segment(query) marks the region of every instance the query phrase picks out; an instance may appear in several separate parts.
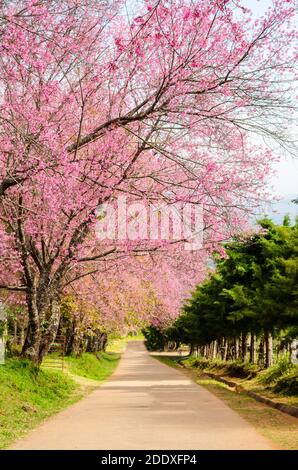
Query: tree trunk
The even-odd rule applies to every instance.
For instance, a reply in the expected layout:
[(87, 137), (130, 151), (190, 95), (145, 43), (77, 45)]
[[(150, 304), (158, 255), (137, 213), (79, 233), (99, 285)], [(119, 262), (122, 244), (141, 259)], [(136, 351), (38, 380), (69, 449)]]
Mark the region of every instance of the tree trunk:
[(225, 362), (227, 360), (228, 348), (228, 343), (227, 339), (224, 338), (223, 343), (223, 351), (222, 358)]
[[(27, 297), (29, 319), (27, 331), (25, 340), (22, 351), (22, 357), (29, 359), (36, 364), (40, 365), (45, 355), (47, 354), (52, 343), (55, 340), (59, 326), (60, 318), (60, 304), (58, 296), (52, 300), (50, 304), (50, 316), (48, 320), (47, 326), (43, 331), (42, 324), (44, 328), (45, 322), (46, 314), (43, 310), (39, 311), (35, 294), (29, 293)], [(44, 306), (48, 304), (44, 301), (42, 304)]]
[(247, 335), (246, 333), (242, 333), (241, 340), (241, 357), (244, 362), (246, 360), (247, 348)]
[(27, 294), (27, 298), (28, 312), (29, 318), (27, 332), (26, 337), (22, 351), (21, 355), (25, 358), (29, 359), (35, 363), (38, 363), (39, 356), (39, 352), (41, 337), (41, 333), (38, 310), (36, 303), (36, 296), (35, 292), (30, 292), (30, 290)]
[(207, 350), (207, 359), (210, 360), (211, 358), (211, 343), (210, 343), (206, 346)]
[(262, 366), (264, 366), (265, 362), (265, 350), (264, 337), (262, 336), (259, 344), (258, 357), (258, 363)]
[(265, 354), (266, 352), (265, 359), (265, 366), (266, 368), (270, 367), (273, 363), (273, 341), (271, 333), (268, 332), (268, 330), (265, 334)]
[(297, 364), (297, 360), (298, 346), (298, 340), (296, 339), (295, 339), (291, 342), (290, 355), (290, 362), (293, 364)]
[(239, 339), (236, 337), (235, 336), (234, 343), (234, 359), (237, 360), (239, 356)]
[(250, 363), (255, 364), (256, 360), (256, 342), (256, 338), (254, 333), (251, 333), (250, 338), (250, 357), (249, 359)]
[[(93, 352), (104, 351), (106, 347), (107, 339), (107, 334), (100, 331), (100, 330), (96, 329), (93, 333), (93, 336), (89, 335), (87, 338), (87, 344), (86, 351), (89, 352)], [(169, 347), (169, 350), (173, 350), (176, 345), (176, 344), (172, 342), (172, 347)]]
[(83, 339), (82, 334), (80, 330), (80, 323), (74, 322), (73, 327), (72, 338), (71, 343), (70, 341), (67, 351), (67, 355), (72, 354), (78, 357), (82, 354), (83, 350), (82, 343), (83, 343)]
[(1, 365), (5, 364), (5, 338), (4, 334), (0, 331), (0, 363)]
[(24, 326), (21, 326), (20, 337), (20, 343), (19, 343), (21, 347), (22, 348), (23, 348), (25, 340), (25, 331)]
[[(108, 341), (108, 337), (106, 333), (102, 333), (101, 335), (100, 342), (100, 350), (104, 351), (106, 350), (106, 346)], [(177, 347), (178, 348), (179, 346), (179, 342)]]
[(226, 359), (227, 361), (235, 359), (234, 358), (234, 342), (230, 340), (227, 340), (227, 350)]
[(14, 334), (14, 344), (17, 344), (18, 342), (18, 325), (17, 320), (14, 320), (13, 324)]
[(66, 355), (71, 355), (73, 350), (73, 344), (75, 336), (76, 322), (75, 318), (74, 318), (71, 323), (71, 325), (66, 331)]
[(212, 360), (216, 359), (217, 355), (218, 346), (218, 342), (216, 340), (212, 342)]
[(51, 307), (51, 314), (48, 326), (46, 331), (42, 338), (39, 353), (38, 359), (38, 363), (41, 364), (43, 359), (48, 352), (50, 348), (52, 343), (54, 342), (58, 332), (61, 315), (60, 304), (60, 300), (61, 299), (57, 298), (52, 300)]

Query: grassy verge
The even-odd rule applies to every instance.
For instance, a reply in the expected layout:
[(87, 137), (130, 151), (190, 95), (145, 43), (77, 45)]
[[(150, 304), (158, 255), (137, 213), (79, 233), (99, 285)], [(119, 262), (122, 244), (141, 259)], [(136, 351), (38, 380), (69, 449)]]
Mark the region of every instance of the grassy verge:
[(130, 334), (127, 336), (127, 340), (130, 341), (144, 341), (145, 339), (144, 335), (141, 333), (137, 333), (139, 334)]
[(231, 362), (225, 362), (218, 360), (208, 361), (200, 358), (188, 357), (180, 362), (185, 366), (192, 369), (203, 372), (211, 372), (226, 378), (230, 379), (236, 383), (240, 384), (247, 390), (252, 391), (265, 397), (269, 398), (274, 401), (289, 405), (298, 406), (298, 365), (289, 364), (286, 357), (282, 358), (274, 365), (268, 369), (264, 370), (258, 366), (250, 364), (246, 362), (237, 361)]
[(172, 367), (179, 368), (184, 372), (192, 375), (193, 379), (199, 384), (205, 387), (212, 393), (225, 402), (232, 409), (239, 413), (245, 419), (249, 422), (263, 435), (271, 440), (275, 444), (277, 448), (289, 450), (298, 450), (298, 422), (297, 418), (291, 417), (276, 410), (260, 403), (249, 397), (243, 393), (236, 393), (223, 384), (211, 379), (206, 376), (202, 370), (189, 367), (188, 369), (182, 369), (178, 362), (182, 357), (157, 356), (156, 354), (155, 358)]
[(102, 352), (97, 355), (90, 353), (84, 353), (79, 357), (74, 357), (72, 356), (64, 358), (69, 371), (69, 372), (75, 375), (90, 379), (96, 380), (101, 382), (108, 378), (114, 371), (118, 364), (120, 358), (120, 354), (109, 352)]
[(109, 341), (109, 342), (106, 348), (106, 351), (110, 353), (115, 353), (119, 354), (123, 352), (125, 350), (127, 342), (127, 338), (125, 337), (121, 337), (119, 338), (115, 338)]
[(0, 449), (2, 449), (34, 427), (44, 419), (59, 411), (83, 397), (79, 387), (72, 379), (61, 372), (53, 371), (39, 370), (29, 362), (16, 359), (7, 359), (6, 365), (0, 365)]
[(73, 374), (82, 377), (99, 381), (102, 381), (109, 377), (114, 371), (117, 366), (122, 353), (125, 349), (128, 342), (131, 341), (140, 341), (144, 339), (144, 337), (141, 333), (137, 335), (129, 335), (125, 337), (116, 337), (111, 339), (107, 345), (106, 352), (102, 352), (97, 355), (89, 353), (84, 353), (79, 357), (66, 357), (65, 360), (68, 370)]
[[(120, 354), (114, 353), (102, 353), (97, 357), (93, 354), (85, 353), (80, 357), (65, 357), (65, 372), (61, 370), (61, 361), (57, 355), (50, 355), (48, 359), (52, 364), (51, 369), (47, 365), (47, 360), (39, 371), (31, 362), (13, 358), (7, 359), (6, 364), (0, 366), (0, 449), (3, 449), (47, 418), (79, 400), (93, 389), (92, 381), (78, 381), (77, 376), (96, 381), (100, 383), (109, 377), (115, 369), (120, 359)], [(55, 360), (57, 360), (57, 368), (55, 368)]]

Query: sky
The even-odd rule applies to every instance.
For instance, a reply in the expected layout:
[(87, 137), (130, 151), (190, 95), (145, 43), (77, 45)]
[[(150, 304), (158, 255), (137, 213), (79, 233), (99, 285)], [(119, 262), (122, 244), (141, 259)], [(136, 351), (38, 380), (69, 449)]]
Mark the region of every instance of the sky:
[(286, 157), (282, 158), (280, 162), (274, 166), (274, 170), (276, 171), (276, 175), (272, 179), (272, 183), (274, 187), (274, 192), (284, 197), (295, 195), (298, 197), (298, 155), (297, 158)]
[[(274, 165), (274, 170), (276, 173), (271, 181), (273, 188), (273, 193), (285, 199), (289, 199), (289, 197), (298, 197), (298, 152), (296, 158), (289, 155), (287, 156), (283, 156), (278, 164)], [(256, 17), (264, 14), (268, 7), (272, 4), (272, 0), (242, 0), (242, 4), (252, 10)], [(295, 130), (291, 131), (291, 137), (295, 136), (298, 142), (297, 125)]]
[[(273, 166), (275, 174), (270, 180), (270, 186), (272, 186), (272, 193), (276, 196), (280, 198), (280, 200), (272, 205), (272, 207), (268, 208), (268, 214), (276, 223), (281, 223), (285, 214), (288, 213), (293, 221), (296, 216), (298, 216), (298, 205), (292, 204), (292, 199), (298, 197), (298, 151), (296, 156), (285, 155), (281, 157), (280, 161)], [(272, 0), (243, 0), (243, 4), (248, 6), (255, 14), (257, 16), (262, 15), (266, 10), (272, 4)], [(298, 141), (298, 128), (296, 125), (294, 130), (292, 127), (290, 130), (291, 137)]]
[(276, 175), (270, 180), (273, 187), (272, 192), (279, 200), (273, 203), (264, 210), (264, 214), (267, 215), (277, 223), (282, 223), (285, 214), (288, 214), (293, 222), (298, 215), (298, 205), (293, 203), (292, 200), (298, 197), (298, 158), (283, 157), (279, 163), (274, 166), (274, 170), (276, 171)]

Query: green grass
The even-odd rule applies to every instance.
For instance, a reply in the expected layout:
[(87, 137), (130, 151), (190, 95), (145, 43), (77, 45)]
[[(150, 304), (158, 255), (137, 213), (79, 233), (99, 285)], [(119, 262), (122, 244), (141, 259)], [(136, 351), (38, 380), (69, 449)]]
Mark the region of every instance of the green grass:
[(109, 340), (109, 342), (106, 348), (106, 352), (111, 353), (115, 353), (119, 354), (123, 352), (126, 346), (127, 342), (127, 338), (125, 337), (118, 337), (120, 338), (116, 338)]
[(72, 379), (61, 372), (56, 371), (40, 370), (33, 366), (30, 362), (17, 359), (7, 359), (6, 364), (0, 366), (0, 449), (2, 449), (34, 427), (44, 419), (59, 411), (83, 397), (79, 387)]
[(103, 381), (111, 375), (117, 366), (120, 358), (120, 355), (116, 353), (106, 352), (102, 352), (97, 355), (90, 353), (84, 353), (79, 357), (70, 356), (65, 358), (65, 361), (68, 367), (68, 370), (73, 374), (90, 379), (99, 381)]
[(141, 333), (137, 333), (139, 334), (129, 334), (127, 337), (127, 341), (144, 341), (145, 339), (144, 335)]
[(230, 361), (226, 362), (219, 360), (207, 360), (203, 358), (196, 358), (191, 356), (180, 361), (185, 367), (190, 368), (199, 372), (211, 372), (229, 379), (240, 384), (246, 389), (254, 392), (276, 401), (289, 405), (298, 406), (298, 365), (289, 364), (288, 357), (282, 357), (271, 367), (263, 370), (260, 366), (241, 361)]
[(173, 357), (161, 356), (156, 355), (152, 354), (152, 356), (156, 358), (161, 362), (171, 367), (176, 368), (178, 366), (176, 358)]
[(220, 374), (225, 375), (231, 377), (245, 379), (250, 379), (256, 377), (261, 370), (261, 369), (258, 365), (245, 362), (239, 360), (235, 361), (224, 361), (217, 359), (212, 360), (208, 360), (204, 358), (198, 358), (191, 356), (181, 361), (186, 367), (196, 368), (202, 370)]
[[(4, 448), (14, 441), (21, 437), (29, 430), (35, 427), (42, 421), (77, 401), (95, 387), (84, 387), (76, 382), (75, 379), (60, 370), (61, 364), (54, 353), (49, 356), (41, 369), (36, 368), (31, 362), (13, 358), (7, 359), (6, 364), (0, 366), (0, 449)], [(114, 353), (99, 353), (98, 358), (93, 354), (85, 353), (80, 357), (65, 357), (65, 372), (69, 371), (75, 375), (101, 382), (111, 375), (119, 361), (121, 355)], [(47, 361), (52, 362), (57, 359), (57, 369), (47, 367)]]

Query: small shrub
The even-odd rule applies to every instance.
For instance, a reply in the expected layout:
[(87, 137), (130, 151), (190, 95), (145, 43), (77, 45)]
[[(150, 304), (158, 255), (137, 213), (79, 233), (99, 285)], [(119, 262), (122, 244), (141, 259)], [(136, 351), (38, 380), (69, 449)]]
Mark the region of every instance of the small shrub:
[(256, 377), (256, 376), (260, 370), (259, 366), (255, 364), (251, 364), (247, 362), (239, 361), (234, 361), (226, 362), (219, 359), (208, 360), (204, 358), (198, 358), (191, 356), (181, 361), (185, 366), (193, 368), (197, 368), (201, 370), (206, 370), (212, 372), (216, 372), (225, 375), (237, 378), (243, 378), (250, 379)]
[(280, 378), (276, 383), (273, 389), (276, 392), (284, 394), (294, 396), (292, 395), (298, 396), (298, 372), (297, 370), (294, 372), (286, 375)]
[(203, 358), (198, 358), (194, 356), (190, 356), (185, 359), (182, 359), (180, 362), (186, 366), (186, 367), (197, 368), (204, 370), (204, 369), (208, 367), (209, 361)]
[(260, 369), (258, 365), (247, 363), (249, 362), (238, 361), (234, 361), (236, 362), (228, 362), (225, 368), (225, 372), (229, 375), (236, 378), (250, 379), (255, 378)]
[(268, 384), (269, 385), (276, 382), (277, 381), (283, 376), (289, 373), (295, 366), (289, 362), (289, 358), (287, 356), (283, 356), (278, 362), (268, 369), (260, 376), (259, 381), (264, 384)]

